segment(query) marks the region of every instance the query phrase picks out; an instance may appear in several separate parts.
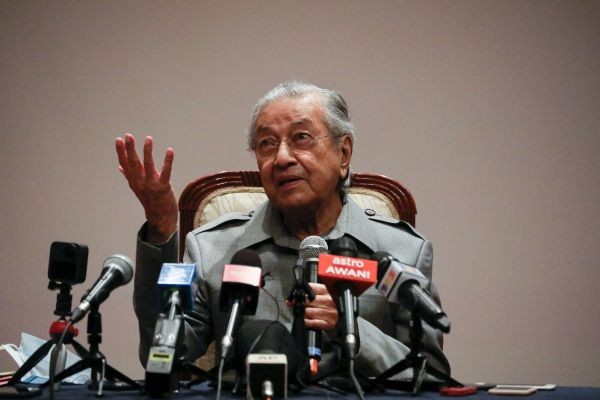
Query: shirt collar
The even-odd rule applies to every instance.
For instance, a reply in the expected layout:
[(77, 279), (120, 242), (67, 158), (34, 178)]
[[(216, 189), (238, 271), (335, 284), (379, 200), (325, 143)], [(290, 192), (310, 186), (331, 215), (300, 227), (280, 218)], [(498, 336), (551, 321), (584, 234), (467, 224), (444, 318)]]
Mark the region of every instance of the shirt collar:
[[(280, 213), (275, 210), (271, 205), (269, 201), (265, 201), (253, 214), (251, 219), (246, 226), (244, 233), (239, 239), (238, 248), (240, 249), (249, 247), (266, 240), (272, 239), (276, 245), (298, 250), (301, 241), (293, 235), (291, 235), (283, 223)], [(350, 197), (343, 205), (342, 210), (334, 228), (326, 235), (323, 238), (328, 241), (337, 239), (347, 234), (359, 241), (366, 246), (372, 251), (376, 250), (375, 241), (375, 236), (368, 219), (364, 212)]]
[(347, 201), (344, 205), (341, 213), (334, 228), (323, 238), (326, 240), (335, 240), (347, 234), (366, 246), (372, 251), (376, 248), (375, 241), (375, 237), (374, 233), (371, 229), (371, 225), (363, 209), (349, 197)]

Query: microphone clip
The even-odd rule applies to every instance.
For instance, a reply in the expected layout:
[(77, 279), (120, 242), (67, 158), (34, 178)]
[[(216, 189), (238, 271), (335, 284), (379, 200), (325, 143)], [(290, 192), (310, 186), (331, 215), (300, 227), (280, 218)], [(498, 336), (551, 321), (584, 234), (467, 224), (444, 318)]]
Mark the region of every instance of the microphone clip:
[(307, 299), (312, 302), (316, 297), (313, 290), (308, 281), (303, 278), (304, 267), (304, 263), (300, 258), (294, 267), (295, 284), (287, 298), (288, 301), (293, 303), (294, 305), (299, 304), (303, 306), (306, 302), (306, 298)]

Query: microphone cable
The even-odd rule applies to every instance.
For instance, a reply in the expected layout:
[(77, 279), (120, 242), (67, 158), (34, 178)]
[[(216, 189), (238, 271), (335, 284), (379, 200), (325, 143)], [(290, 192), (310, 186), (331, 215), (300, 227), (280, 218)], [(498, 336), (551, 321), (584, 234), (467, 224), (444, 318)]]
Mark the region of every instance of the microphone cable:
[(221, 396), (222, 384), (222, 378), (225, 359), (225, 358), (221, 356), (220, 359), (218, 372), (217, 379), (217, 387), (216, 400), (220, 400)]
[(360, 385), (356, 377), (354, 369), (354, 363), (355, 361), (353, 357), (349, 359), (348, 366), (348, 373), (355, 389), (360, 400), (364, 400), (364, 394)]
[(49, 400), (54, 400), (54, 386), (55, 382), (56, 368), (58, 360), (58, 355), (63, 344), (66, 335), (69, 329), (73, 325), (73, 321), (68, 321), (59, 339), (55, 345), (51, 353), (49, 375)]
[[(271, 281), (274, 280), (272, 277), (270, 272), (266, 272), (266, 273), (262, 275), (262, 278), (263, 284), (259, 291), (261, 291), (267, 294), (267, 295), (274, 303), (277, 310), (277, 313), (275, 318), (274, 321), (279, 321), (279, 320), (281, 313), (279, 302), (278, 302), (276, 297), (273, 294), (266, 290), (265, 286), (267, 281)], [(270, 279), (264, 279), (268, 277)]]

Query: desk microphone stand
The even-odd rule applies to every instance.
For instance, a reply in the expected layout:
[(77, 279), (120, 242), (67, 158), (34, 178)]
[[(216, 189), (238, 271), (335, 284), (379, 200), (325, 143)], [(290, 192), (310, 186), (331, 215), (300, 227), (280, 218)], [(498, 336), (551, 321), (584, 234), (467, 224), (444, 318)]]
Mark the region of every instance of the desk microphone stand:
[[(8, 385), (14, 385), (21, 382), (21, 378), (33, 369), (50, 351), (55, 344), (57, 344), (64, 329), (67, 324), (66, 317), (70, 315), (71, 305), (72, 304), (71, 285), (64, 282), (60, 283), (53, 281), (49, 281), (48, 289), (54, 290), (59, 289), (59, 293), (57, 294), (56, 307), (54, 314), (60, 317), (58, 320), (52, 322), (49, 329), (50, 336), (51, 338), (36, 350), (21, 366), (13, 375)], [(86, 349), (74, 339), (78, 334), (78, 329), (73, 326), (70, 326), (62, 342), (66, 345), (71, 344), (79, 356), (83, 358), (88, 354)]]
[[(62, 317), (59, 320), (52, 322), (49, 330), (51, 338), (36, 350), (21, 366), (13, 375), (8, 385), (12, 385), (20, 383), (23, 376), (29, 372), (49, 353), (52, 348), (58, 341), (67, 323), (66, 318)], [(63, 341), (63, 345), (71, 344), (74, 348), (80, 357), (85, 357), (88, 353), (86, 349), (73, 338), (78, 335), (78, 329), (71, 325)]]
[(419, 312), (416, 310), (412, 313), (409, 331), (411, 345), (409, 354), (402, 360), (384, 372), (375, 379), (375, 383), (381, 383), (390, 377), (406, 370), (412, 367), (413, 372), (412, 383), (412, 390), (411, 395), (416, 396), (421, 392), (421, 388), (426, 373), (431, 375), (452, 386), (462, 387), (464, 385), (429, 364), (425, 356), (424, 356), (422, 339), (423, 335), (423, 328)]
[[(82, 359), (55, 376), (55, 382), (59, 382), (64, 379), (88, 368), (91, 368), (91, 381), (88, 387), (92, 390), (97, 390), (97, 396), (101, 398), (104, 385), (107, 381), (112, 383), (110, 389), (126, 389), (128, 388), (139, 389), (143, 388), (140, 384), (129, 378), (111, 366), (106, 362), (106, 358), (99, 350), (99, 345), (102, 340), (102, 328), (101, 315), (98, 310), (99, 305), (93, 305), (88, 316), (87, 329), (89, 349)], [(50, 385), (50, 380), (40, 386), (43, 387)]]

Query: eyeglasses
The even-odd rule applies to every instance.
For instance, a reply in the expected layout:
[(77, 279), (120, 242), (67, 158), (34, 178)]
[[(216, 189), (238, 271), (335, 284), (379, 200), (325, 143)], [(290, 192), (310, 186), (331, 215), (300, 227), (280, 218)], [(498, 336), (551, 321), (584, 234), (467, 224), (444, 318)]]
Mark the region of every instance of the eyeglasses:
[(268, 158), (276, 154), (282, 142), (285, 142), (291, 151), (296, 152), (309, 152), (314, 150), (318, 140), (329, 137), (334, 137), (330, 135), (313, 136), (305, 132), (296, 132), (290, 138), (266, 137), (260, 139), (247, 151), (255, 151), (260, 158)]

